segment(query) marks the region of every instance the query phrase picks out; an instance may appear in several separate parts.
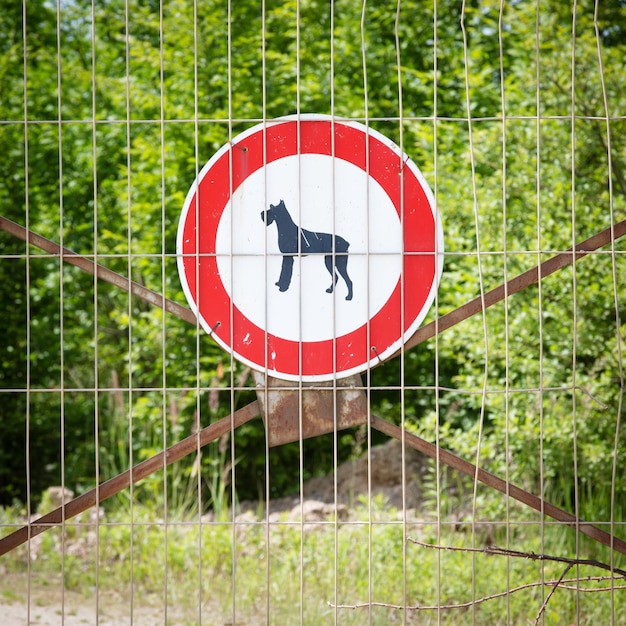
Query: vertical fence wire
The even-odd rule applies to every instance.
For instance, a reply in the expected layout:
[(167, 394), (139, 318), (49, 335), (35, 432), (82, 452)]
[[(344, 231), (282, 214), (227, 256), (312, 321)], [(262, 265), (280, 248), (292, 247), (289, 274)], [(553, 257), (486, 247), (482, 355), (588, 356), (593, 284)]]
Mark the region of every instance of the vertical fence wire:
[[(616, 484), (618, 468), (619, 432), (620, 434), (623, 403), (624, 377), (622, 343), (620, 337), (621, 324), (617, 277), (617, 263), (615, 242), (612, 237), (610, 248), (611, 260), (611, 271), (617, 339), (617, 359), (620, 390), (617, 405), (611, 481), (611, 498), (609, 527), (612, 535), (616, 526), (615, 512)], [(612, 137), (610, 120), (611, 116), (609, 108), (598, 17), (599, 2), (594, 3), (594, 29), (602, 94), (602, 104), (605, 125), (609, 200), (609, 208), (612, 225), (614, 223), (615, 207), (613, 180), (613, 156)], [(615, 582), (611, 579), (611, 619), (614, 620), (616, 607), (615, 598)], [(614, 567), (614, 555), (612, 550), (609, 557), (611, 566)]]
[[(199, 43), (198, 22), (200, 14), (198, 0), (193, 0), (193, 97), (194, 153), (193, 157), (195, 180), (197, 182), (201, 166), (199, 108), (199, 71), (198, 67), (199, 51)], [(197, 549), (198, 553), (197, 566), (197, 611), (196, 620), (201, 625), (203, 618), (202, 605), (203, 590), (202, 585), (203, 552), (204, 546), (202, 532), (202, 517), (203, 505), (202, 480), (199, 464), (196, 479), (196, 490), (198, 506), (196, 510), (197, 520)], [(201, 451), (199, 435), (201, 423), (201, 366), (199, 356), (201, 352), (201, 335), (202, 331), (199, 318), (195, 327), (195, 370), (196, 382), (194, 392), (196, 399), (195, 406), (196, 458), (200, 459)], [(196, 284), (200, 285), (200, 257), (199, 230), (194, 233), (196, 258), (195, 273)], [(199, 186), (195, 184), (196, 195), (193, 206), (196, 222), (199, 223), (200, 209)], [(202, 287), (197, 287), (200, 295)]]
[[(65, 470), (66, 444), (65, 407), (66, 401), (65, 386), (65, 366), (64, 343), (63, 339), (65, 330), (65, 271), (63, 255), (61, 253), (59, 261), (59, 327), (60, 387), (59, 400), (60, 410), (59, 421), (60, 443), (59, 457), (60, 455), (61, 501), (65, 505), (66, 492), (65, 488), (66, 474)], [(62, 249), (64, 244), (64, 189), (63, 148), (63, 103), (61, 86), (63, 78), (62, 60), (61, 7), (59, 2), (56, 8), (56, 39), (57, 117), (58, 165), (59, 219), (59, 241)], [(62, 557), (61, 562), (61, 581), (66, 579), (66, 563), (65, 556), (66, 537), (65, 516), (63, 514), (60, 527), (61, 536), (60, 540)], [(65, 586), (61, 582), (61, 612), (65, 613)]]
[[(498, 39), (500, 90), (500, 95), (502, 123), (502, 141), (501, 145), (502, 153), (502, 249), (503, 271), (503, 284), (508, 284), (507, 208), (507, 111), (505, 93), (505, 84), (503, 26), (505, 5), (503, 0), (501, 0), (498, 15)], [(504, 446), (505, 450), (509, 450), (509, 384), (510, 374), (509, 351), (509, 324), (508, 307), (504, 307), (504, 314), (505, 375), (504, 386), (504, 407), (505, 419)], [(510, 503), (508, 497), (505, 503), (506, 533), (505, 546), (510, 549)], [(510, 589), (510, 559), (507, 563), (506, 576), (506, 587)], [(508, 623), (511, 619), (511, 613), (510, 600), (507, 596), (506, 612)], [(509, 464), (507, 463), (504, 469), (506, 482), (509, 483)], [(505, 286), (505, 299), (509, 296)]]
[[(404, 123), (404, 116), (402, 82), (402, 67), (399, 31), (401, 4), (401, 0), (397, 1), (394, 20), (394, 34), (395, 56), (397, 68), (398, 96), (398, 109), (399, 115), (398, 132), (400, 153), (405, 154), (404, 135), (403, 129)], [(401, 474), (400, 478), (402, 510), (402, 528), (403, 536), (407, 536), (406, 495), (406, 453), (405, 426), (405, 394), (401, 392), (400, 401), (400, 409), (402, 434), (401, 443)], [(407, 605), (407, 547), (405, 542), (401, 555), (402, 567), (402, 592), (403, 604)], [(401, 328), (405, 328), (405, 303), (406, 283), (404, 273), (402, 270), (400, 274), (401, 298), (400, 320)], [(404, 222), (405, 214), (404, 173), (401, 168), (400, 175), (400, 204), (401, 222)], [(400, 350), (400, 380), (405, 381), (405, 350), (403, 344)]]
[[(24, 202), (26, 229), (30, 224), (29, 179), (29, 119), (28, 96), (28, 59), (27, 38), (28, 26), (27, 21), (26, 4), (24, 3), (22, 8), (23, 68), (23, 92), (24, 130), (24, 185), (25, 189)], [(26, 502), (26, 516), (29, 521), (33, 514), (31, 483), (31, 452), (30, 441), (31, 419), (31, 360), (27, 357), (25, 381), (26, 386), (25, 427), (26, 432), (25, 445)], [(26, 339), (25, 348), (27, 355), (31, 355), (31, 323), (32, 315), (30, 297), (30, 270), (31, 266), (30, 247), (26, 242), (24, 251), (25, 263), (26, 303), (25, 310)], [(27, 582), (26, 619), (30, 624), (31, 616), (31, 561), (29, 557), (26, 564)], [(31, 546), (31, 531), (29, 527), (28, 534), (28, 546)]]
[[(128, 395), (128, 435), (129, 467), (131, 471), (131, 483), (129, 487), (129, 513), (130, 517), (129, 526), (129, 617), (132, 624), (135, 618), (135, 605), (136, 599), (135, 588), (136, 554), (135, 550), (136, 538), (135, 499), (135, 486), (132, 480), (132, 474), (135, 460), (134, 439), (134, 399), (136, 395), (134, 387), (133, 365), (134, 361), (133, 348), (134, 335), (133, 296), (129, 292), (127, 305), (128, 325), (127, 333), (129, 366), (127, 375)], [(124, 54), (125, 72), (124, 79), (125, 124), (126, 158), (126, 203), (127, 219), (126, 223), (127, 235), (127, 249), (126, 270), (129, 280), (133, 274), (133, 242), (132, 238), (133, 226), (132, 216), (133, 178), (132, 133), (131, 76), (131, 36), (130, 3), (126, 0), (124, 6)]]
[[(481, 251), (480, 221), (478, 209), (478, 192), (476, 182), (476, 160), (474, 147), (472, 113), (470, 90), (470, 62), (466, 13), (466, 1), (463, 0), (460, 23), (463, 39), (465, 106), (468, 130), (468, 148), (471, 173), (474, 223), (478, 280), (482, 309), (485, 310), (484, 299), (485, 292)], [(476, 467), (480, 467), (482, 438), (487, 400), (489, 371), (489, 348), (487, 326), (487, 314), (483, 311), (482, 320), (482, 330), (484, 345), (484, 361), (481, 390), (481, 402), (478, 431), (476, 444), (475, 463)], [(472, 548), (476, 548), (476, 518), (478, 513), (477, 498), (479, 483), (477, 474), (474, 478), (472, 504)], [(472, 553), (472, 602), (476, 601), (476, 563), (475, 554)], [(476, 604), (472, 604), (472, 623), (476, 624)]]
[[(335, 0), (330, 0), (329, 7), (330, 36), (329, 41), (330, 46), (329, 63), (329, 70), (330, 88), (329, 101), (331, 120), (331, 154), (334, 160), (336, 153), (336, 144), (334, 120), (335, 114)], [(339, 458), (339, 435), (337, 427), (338, 420), (337, 381), (336, 378), (333, 382), (333, 421), (334, 429), (332, 445), (333, 502), (335, 511), (338, 511), (339, 505), (338, 476)], [(333, 522), (332, 578), (333, 582), (332, 601), (335, 606), (332, 615), (333, 624), (337, 625), (339, 618), (339, 587), (338, 583), (339, 577), (339, 544), (340, 536), (339, 517), (336, 513)], [(332, 180), (333, 228), (336, 224), (336, 218), (334, 212), (337, 200), (336, 186), (337, 182), (335, 167), (333, 167)], [(333, 352), (336, 352), (336, 332), (333, 332)], [(333, 357), (336, 369), (336, 353)], [(336, 331), (336, 323), (333, 323), (333, 330)]]
[[(93, 361), (94, 405), (93, 427), (94, 439), (94, 471), (96, 494), (96, 502), (100, 502), (101, 462), (100, 453), (100, 419), (99, 402), (100, 388), (98, 339), (99, 333), (99, 293), (98, 274), (95, 270), (92, 283), (94, 315), (93, 328)], [(98, 140), (97, 113), (96, 33), (93, 27), (90, 34), (91, 52), (90, 56), (91, 68), (90, 84), (91, 90), (91, 137), (92, 149), (91, 153), (93, 185), (92, 189), (93, 197), (93, 224), (98, 225), (98, 161), (97, 144)], [(95, 526), (94, 530), (95, 536), (93, 549), (94, 561), (94, 577), (95, 587), (94, 616), (96, 626), (100, 623), (100, 573), (101, 563), (100, 559), (101, 547), (100, 537), (101, 533), (99, 510), (97, 505), (94, 518)], [(93, 254), (94, 264), (98, 265), (98, 228), (94, 225), (93, 232)], [(96, 7), (95, 0), (91, 0), (90, 15), (91, 23), (95, 24)]]
[[(432, 57), (433, 69), (433, 99), (432, 103), (433, 117), (432, 121), (433, 135), (433, 192), (436, 206), (438, 206), (439, 189), (438, 182), (439, 178), (438, 123), (439, 116), (438, 109), (438, 51), (439, 47), (438, 34), (438, 1), (434, 0), (432, 29), (433, 49)], [(434, 382), (435, 404), (434, 409), (436, 425), (434, 429), (434, 442), (438, 453), (441, 447), (440, 419), (441, 411), (440, 400), (441, 396), (439, 362), (439, 327), (440, 303), (439, 296), (437, 292), (434, 303), (435, 310), (434, 365)], [(442, 542), (441, 472), (442, 468), (439, 454), (437, 454), (434, 461), (435, 482), (435, 497), (436, 543), (441, 546)], [(441, 552), (437, 552), (436, 557), (436, 601), (437, 609), (436, 614), (437, 624), (441, 623), (442, 615), (442, 584), (443, 573), (442, 569)]]
[[(574, 487), (574, 513), (578, 521), (579, 513), (579, 504), (578, 437), (578, 409), (576, 392), (577, 348), (577, 297), (576, 290), (577, 280), (576, 276), (577, 268), (575, 254), (572, 260), (572, 294), (573, 298), (572, 309), (573, 326), (572, 341), (572, 355), (571, 359), (572, 367), (572, 418), (573, 428), (572, 432)], [(572, 10), (571, 69), (571, 95), (570, 124), (571, 138), (570, 147), (571, 169), (571, 240), (576, 239), (576, 117), (577, 113), (576, 86), (577, 77), (576, 68), (576, 41), (577, 19), (577, 0), (574, 0)], [(577, 622), (580, 622), (580, 594), (578, 590), (575, 597)], [(580, 541), (577, 532), (576, 543), (576, 558), (580, 553)], [(579, 574), (579, 569), (577, 565), (575, 573)]]
[[(233, 64), (232, 54), (233, 48), (233, 33), (232, 24), (233, 8), (231, 0), (228, 0), (227, 11), (227, 61), (228, 83), (228, 136), (230, 161), (229, 174), (229, 188), (231, 197), (234, 190), (233, 155), (233, 104), (234, 90), (232, 82)], [(236, 529), (234, 522), (235, 513), (233, 509), (231, 514), (232, 526), (232, 545), (230, 557), (232, 561), (231, 575), (232, 593), (231, 611), (233, 624), (236, 624), (237, 566), (237, 552)], [(231, 435), (229, 448), (230, 458), (231, 501), (235, 503), (235, 438)], [(233, 356), (230, 355), (230, 392), (231, 428), (234, 432), (234, 374), (235, 370)], [(234, 236), (234, 225), (231, 224), (230, 240), (231, 244), (231, 254), (229, 259), (231, 274), (231, 293), (234, 293), (234, 282), (233, 257), (232, 253)], [(229, 324), (231, 331), (231, 345), (234, 345), (234, 305), (231, 300), (229, 311)], [(197, 358), (201, 357), (198, 353)]]
[[(266, 504), (263, 519), (265, 529), (263, 534), (266, 548), (265, 553), (265, 565), (264, 569), (265, 581), (263, 588), (265, 593), (263, 614), (267, 623), (270, 623), (270, 598), (271, 584), (270, 580), (271, 566), (271, 545), (270, 509), (269, 505), (271, 498), (270, 454), (269, 439), (266, 436), (264, 445), (265, 459), (264, 465), (265, 477), (263, 488), (263, 494)], [(263, 163), (267, 162), (268, 158), (267, 149), (267, 121), (268, 91), (267, 52), (268, 38), (271, 34), (268, 28), (268, 8), (265, 0), (263, 0), (261, 9), (262, 83), (262, 113)], [(266, 299), (264, 310), (264, 319), (266, 326), (263, 337), (265, 342), (263, 354), (265, 362), (269, 362), (268, 327), (267, 323), (269, 316), (268, 300)], [(268, 266), (268, 236), (266, 230), (263, 242), (263, 251), (265, 256), (263, 270), (263, 276), (266, 285), (270, 285)], [(268, 206), (269, 201), (268, 192), (268, 176), (266, 168), (263, 175), (264, 199), (264, 206)], [(265, 389), (261, 391), (266, 407), (269, 401), (269, 390), (266, 382)], [(267, 373), (263, 379), (267, 382)]]
[[(367, 0), (363, 0), (360, 15), (360, 47), (363, 78), (363, 122), (369, 130), (369, 111), (370, 107), (369, 98), (366, 31), (367, 17)], [(372, 573), (373, 567), (372, 547), (373, 535), (373, 528), (371, 523), (368, 527), (367, 543), (368, 547), (367, 574), (368, 624), (372, 625), (373, 579)], [(368, 428), (366, 446), (366, 451), (368, 460), (367, 469), (367, 503), (368, 519), (372, 520), (372, 484), (371, 455), (372, 441), (371, 428)], [(369, 133), (365, 135), (365, 172), (370, 173), (370, 148)], [(367, 338), (366, 343), (368, 347), (372, 345), (371, 336), (371, 324), (368, 320), (367, 327)], [(366, 386), (369, 390), (371, 386), (371, 371), (369, 367), (365, 372)], [(371, 420), (370, 404), (368, 402), (368, 427)], [(366, 193), (367, 202), (369, 202), (369, 193)], [(367, 260), (369, 270), (369, 254)]]
[[(541, 261), (542, 240), (541, 227), (542, 217), (541, 194), (541, 114), (542, 106), (540, 85), (541, 81), (540, 30), (541, 0), (537, 0), (535, 7), (535, 29), (534, 56), (536, 69), (535, 74), (535, 102), (536, 166), (535, 177), (536, 193), (535, 198), (537, 223), (536, 234), (537, 267)], [(539, 474), (539, 485), (541, 494), (545, 492), (543, 455), (544, 437), (544, 346), (543, 335), (543, 287), (540, 273), (538, 284), (537, 311), (539, 344), (538, 353), (538, 390), (539, 448), (538, 462)], [(542, 524), (541, 528), (540, 549), (543, 554), (545, 547), (545, 529)], [(545, 584), (545, 572), (542, 568), (541, 575), (541, 582)], [(542, 497), (541, 504), (541, 513), (543, 519), (544, 509), (544, 502)]]
[[(166, 226), (167, 219), (166, 202), (166, 177), (165, 164), (166, 160), (165, 143), (165, 124), (164, 39), (164, 10), (163, 3), (159, 2), (158, 27), (159, 38), (158, 63), (159, 106), (160, 176), (161, 231), (160, 242), (161, 248), (160, 271), (162, 300), (161, 327), (161, 334), (163, 338), (167, 337), (167, 322), (165, 312), (165, 296), (167, 289), (167, 269), (165, 253), (167, 249)], [(164, 458), (163, 465), (163, 517), (165, 522), (163, 526), (163, 578), (164, 582), (162, 593), (163, 620), (167, 625), (168, 619), (168, 566), (169, 534), (168, 530), (170, 509), (169, 505), (168, 486), (169, 482), (167, 465)], [(160, 357), (162, 363), (161, 382), (162, 388), (160, 392), (161, 402), (161, 425), (163, 437), (163, 448), (167, 449), (169, 442), (167, 430), (168, 416), (168, 381), (166, 365), (167, 361), (166, 340), (162, 342)]]

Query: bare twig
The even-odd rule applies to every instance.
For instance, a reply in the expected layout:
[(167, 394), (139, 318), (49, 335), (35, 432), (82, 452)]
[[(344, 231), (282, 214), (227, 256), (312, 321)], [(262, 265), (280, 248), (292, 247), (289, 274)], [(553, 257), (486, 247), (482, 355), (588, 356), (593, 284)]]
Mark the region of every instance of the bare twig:
[[(626, 571), (611, 567), (605, 563), (592, 559), (578, 559), (506, 549), (495, 546), (488, 546), (484, 548), (472, 548), (440, 545), (425, 543), (408, 536), (408, 541), (423, 547), (443, 551), (450, 551), (476, 553), (526, 559), (565, 563), (566, 567), (558, 579), (542, 582), (534, 582), (525, 584), (500, 592), (462, 603), (443, 605), (419, 606), (404, 606), (390, 603), (376, 602), (360, 603), (349, 605), (337, 605), (329, 603), (330, 608), (345, 609), (357, 609), (375, 606), (397, 610), (418, 611), (451, 610), (466, 609), (496, 599), (509, 596), (520, 591), (542, 586), (552, 587), (542, 604), (533, 623), (537, 625), (549, 602), (557, 588), (572, 591), (594, 593), (626, 589), (626, 585), (604, 587), (593, 589), (580, 587), (581, 582), (598, 582), (615, 580), (615, 573), (626, 579)], [(566, 579), (566, 574), (576, 565), (583, 565), (597, 567), (611, 572), (613, 576), (591, 576)], [(577, 586), (569, 586), (574, 582)]]
[(534, 622), (534, 626), (537, 626), (541, 617), (545, 610), (549, 601), (556, 590), (560, 585), (562, 581), (567, 573), (574, 565), (574, 563), (569, 563), (561, 575), (557, 582), (553, 586), (552, 584), (552, 588), (544, 600), (536, 617)]
[(447, 546), (425, 543), (408, 536), (408, 541), (422, 547), (438, 550), (468, 552), (481, 553), (489, 555), (495, 555), (527, 559), (532, 560), (547, 561), (563, 563), (570, 566), (579, 565), (595, 567), (606, 570), (626, 578), (626, 571), (611, 566), (595, 559), (581, 559), (564, 557), (520, 551), (502, 548), (495, 546), (488, 546), (484, 548), (474, 548)]
[[(496, 546), (488, 546), (484, 548), (469, 548), (437, 545), (422, 542), (413, 538), (409, 537), (408, 540), (417, 545), (431, 549), (467, 552), (527, 559), (556, 562), (566, 564), (565, 568), (558, 580), (548, 583), (552, 588), (544, 600), (538, 612), (534, 622), (535, 626), (537, 625), (556, 589), (560, 587), (565, 577), (572, 567), (582, 565), (595, 567), (606, 570), (626, 578), (626, 571), (611, 566), (595, 559), (584, 559), (561, 557), (544, 554), (537, 554), (533, 552), (524, 552), (515, 550), (500, 548)], [(485, 598), (492, 599), (498, 595)], [(476, 604), (475, 600), (469, 604)]]
[(575, 578), (526, 583), (499, 593), (481, 597), (475, 600), (462, 603), (442, 605), (422, 605), (408, 606), (389, 603), (375, 602), (337, 605), (329, 602), (331, 608), (355, 610), (375, 606), (396, 610), (419, 611), (453, 610), (464, 609), (490, 601), (511, 595), (518, 592), (538, 587), (559, 585), (560, 589), (585, 593), (600, 593), (626, 589), (626, 585), (612, 585), (607, 587), (593, 588), (579, 587), (581, 582), (601, 582), (614, 580), (613, 576), (588, 576)]

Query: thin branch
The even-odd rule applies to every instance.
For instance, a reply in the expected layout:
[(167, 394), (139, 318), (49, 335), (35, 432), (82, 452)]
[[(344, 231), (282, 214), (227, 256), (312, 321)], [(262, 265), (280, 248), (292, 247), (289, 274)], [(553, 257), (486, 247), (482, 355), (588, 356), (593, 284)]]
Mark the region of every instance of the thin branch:
[(552, 587), (552, 588), (544, 600), (540, 609), (536, 617), (534, 622), (534, 626), (538, 626), (537, 625), (549, 602), (549, 601), (561, 583), (567, 573), (574, 565), (574, 563), (569, 563), (561, 575), (559, 579)]
[[(559, 585), (562, 590), (574, 591), (584, 593), (600, 593), (618, 590), (626, 590), (626, 585), (612, 586), (597, 588), (587, 588), (579, 586), (581, 582), (601, 582), (615, 579), (610, 576), (588, 576), (578, 578), (551, 580), (543, 582), (536, 582), (528, 583), (494, 594), (463, 603), (443, 605), (406, 606), (388, 603), (378, 602), (339, 605), (328, 602), (328, 606), (332, 608), (353, 610), (375, 606), (396, 610), (419, 611), (454, 610), (469, 608), (474, 605), (478, 605), (488, 601), (508, 596), (518, 592), (538, 587)], [(575, 583), (577, 586), (570, 586)]]
[(469, 552), (481, 553), (489, 555), (495, 555), (527, 559), (532, 560), (547, 561), (563, 563), (572, 566), (576, 565), (596, 567), (619, 575), (626, 578), (626, 571), (621, 569), (612, 567), (606, 563), (598, 561), (594, 559), (575, 559), (531, 552), (525, 552), (501, 548), (494, 546), (488, 546), (484, 548), (470, 548), (450, 546), (444, 546), (433, 544), (425, 543), (413, 538), (408, 537), (408, 541), (420, 546), (432, 549), (439, 550)]

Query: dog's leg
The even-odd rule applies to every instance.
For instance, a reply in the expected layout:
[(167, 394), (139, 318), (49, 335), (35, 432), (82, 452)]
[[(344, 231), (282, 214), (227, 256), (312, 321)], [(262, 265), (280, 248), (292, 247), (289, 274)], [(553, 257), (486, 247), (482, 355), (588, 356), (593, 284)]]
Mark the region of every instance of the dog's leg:
[(286, 291), (289, 287), (291, 282), (294, 260), (294, 256), (283, 255), (281, 273), (279, 279), (279, 281), (275, 283), (279, 288), (279, 291), (282, 292)]
[(325, 291), (328, 293), (333, 293), (334, 287), (338, 281), (338, 277), (334, 270), (333, 265), (333, 259), (332, 255), (326, 255), (324, 258), (325, 264), (327, 269), (331, 275), (333, 281), (330, 287)]
[(347, 269), (348, 257), (346, 253), (341, 255), (336, 255), (335, 260), (338, 271), (344, 279), (346, 283), (348, 290), (348, 295), (346, 296), (346, 300), (351, 300), (353, 296), (353, 284), (348, 274)]

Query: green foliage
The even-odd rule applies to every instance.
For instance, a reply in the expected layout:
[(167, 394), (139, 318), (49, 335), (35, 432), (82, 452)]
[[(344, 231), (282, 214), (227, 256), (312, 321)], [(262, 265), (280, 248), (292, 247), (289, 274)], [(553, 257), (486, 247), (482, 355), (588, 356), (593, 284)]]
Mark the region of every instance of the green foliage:
[[(434, 188), (444, 223), (447, 258), (436, 313), (441, 315), (624, 217), (626, 202), (625, 104), (623, 2), (601, 2), (596, 23), (591, 2), (578, 3), (573, 39), (571, 5), (551, 0), (538, 4), (524, 0), (513, 2), (318, 2), (238, 2), (155, 2), (114, 0), (94, 7), (84, 0), (54, 5), (28, 0), (24, 30), (20, 5), (1, 2), (0, 90), (0, 213), (177, 301), (184, 302), (174, 259), (177, 222), (186, 190), (200, 168), (229, 137), (262, 118), (309, 111), (364, 119), (402, 144)], [(585, 517), (621, 520), (625, 501), (623, 403), (624, 242), (617, 241), (614, 256), (605, 249), (554, 275), (370, 373), (372, 411), (447, 447)], [(84, 491), (254, 399), (248, 372), (196, 329), (0, 232), (0, 292), (5, 331), (0, 335), (0, 485), (0, 503), (31, 500), (53, 483)], [(264, 492), (269, 470), (271, 498), (297, 490), (301, 479), (330, 471), (336, 455), (342, 461), (357, 451), (361, 432), (339, 434), (337, 446), (327, 437), (266, 452), (263, 425), (250, 423), (195, 457), (138, 485), (123, 506), (151, 501), (191, 516), (211, 506), (225, 512), (233, 496), (248, 500)], [(485, 496), (480, 506), (501, 516), (501, 500)], [(439, 505), (450, 514), (457, 503), (452, 499)]]

